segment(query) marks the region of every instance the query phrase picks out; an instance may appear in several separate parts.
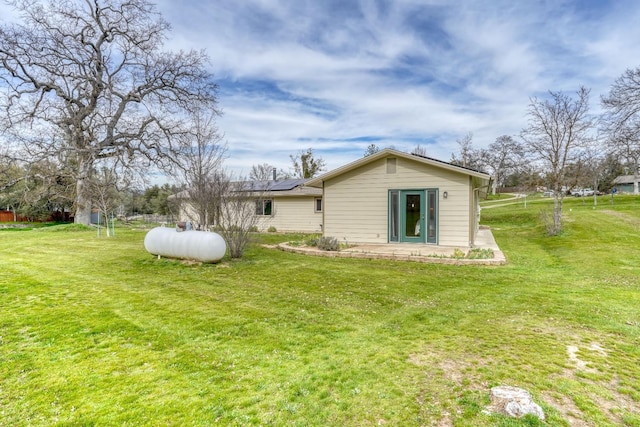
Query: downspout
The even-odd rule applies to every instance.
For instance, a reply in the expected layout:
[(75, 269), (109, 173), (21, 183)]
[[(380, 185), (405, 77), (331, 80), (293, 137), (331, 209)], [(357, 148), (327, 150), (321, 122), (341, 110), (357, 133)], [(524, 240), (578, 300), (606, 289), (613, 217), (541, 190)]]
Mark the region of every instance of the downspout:
[(475, 238), (479, 229), (480, 218), (481, 214), (479, 195), (480, 190), (487, 188), (487, 194), (491, 187), (492, 177), (490, 177), (487, 185), (479, 187), (473, 188), (473, 197), (476, 205), (474, 209), (474, 225), (472, 233), (473, 233), (472, 238), (472, 242), (470, 242), (470, 247), (473, 247), (473, 244), (475, 244)]
[(322, 223), (320, 224), (321, 228), (321, 233), (324, 238), (325, 236), (325, 216), (326, 208), (325, 187), (325, 181), (322, 181)]

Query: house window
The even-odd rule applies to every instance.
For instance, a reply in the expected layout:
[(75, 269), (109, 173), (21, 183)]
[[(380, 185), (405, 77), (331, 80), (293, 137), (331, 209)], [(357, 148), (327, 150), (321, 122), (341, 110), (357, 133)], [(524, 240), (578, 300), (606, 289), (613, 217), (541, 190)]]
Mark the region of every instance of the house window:
[(322, 198), (315, 198), (314, 203), (314, 208), (315, 212), (322, 212)]
[(391, 190), (389, 193), (389, 241), (399, 242), (399, 190)]
[(259, 199), (261, 200), (256, 200), (256, 215), (264, 216), (268, 216), (272, 215), (272, 200), (270, 199)]

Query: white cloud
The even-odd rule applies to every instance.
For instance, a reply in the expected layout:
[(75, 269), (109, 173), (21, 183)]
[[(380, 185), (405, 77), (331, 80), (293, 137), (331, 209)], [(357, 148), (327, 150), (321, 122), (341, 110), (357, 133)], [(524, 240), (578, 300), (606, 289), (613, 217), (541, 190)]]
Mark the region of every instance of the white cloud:
[[(568, 0), (544, 2), (418, 0), (371, 1), (363, 0), (219, 0), (215, 2), (158, 0), (158, 8), (174, 28), (166, 45), (171, 49), (206, 49), (211, 59), (211, 70), (221, 82), (220, 100), (224, 115), (218, 123), (230, 146), (228, 167), (247, 172), (252, 164), (268, 162), (285, 169), (290, 165), (288, 155), (311, 146), (334, 168), (355, 159), (370, 142), (408, 150), (420, 143), (434, 156), (446, 161), (457, 148), (456, 139), (472, 131), (475, 145), (486, 146), (502, 134), (516, 135), (526, 123), (526, 111), (530, 96), (543, 96), (549, 90), (575, 91), (582, 84), (592, 88), (592, 109), (599, 112), (599, 98), (626, 68), (640, 66), (640, 4), (631, 0), (608, 2)], [(0, 14), (7, 7), (0, 2)]]

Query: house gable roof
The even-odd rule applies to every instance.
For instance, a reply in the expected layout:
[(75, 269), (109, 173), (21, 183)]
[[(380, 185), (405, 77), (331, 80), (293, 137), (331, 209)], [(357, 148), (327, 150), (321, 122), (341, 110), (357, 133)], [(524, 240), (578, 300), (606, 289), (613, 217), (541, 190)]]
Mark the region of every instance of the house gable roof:
[(315, 187), (322, 187), (323, 182), (336, 177), (360, 167), (386, 157), (395, 157), (409, 160), (443, 169), (448, 170), (483, 179), (490, 180), (490, 175), (473, 169), (459, 166), (453, 164), (428, 157), (406, 153), (392, 149), (386, 148), (374, 154), (364, 157), (312, 179), (305, 183), (306, 186)]

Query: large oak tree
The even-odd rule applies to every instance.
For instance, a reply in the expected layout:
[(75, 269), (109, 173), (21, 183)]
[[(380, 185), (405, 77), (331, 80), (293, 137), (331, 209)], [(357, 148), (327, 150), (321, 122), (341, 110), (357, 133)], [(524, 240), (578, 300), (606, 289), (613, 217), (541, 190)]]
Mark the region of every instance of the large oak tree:
[(170, 25), (161, 18), (154, 5), (146, 0), (17, 0), (13, 3), (21, 18), (20, 22), (0, 27), (0, 104), (3, 114), (1, 124), (8, 155), (25, 162), (42, 159), (54, 159), (72, 170), (75, 183), (75, 222), (89, 224), (91, 208), (90, 180), (102, 159), (108, 159), (117, 167), (167, 166), (174, 157), (174, 143), (177, 135), (187, 131), (181, 119), (191, 105), (206, 105), (214, 111), (216, 107), (216, 87), (205, 67), (208, 59), (203, 51), (167, 52), (163, 47)]

